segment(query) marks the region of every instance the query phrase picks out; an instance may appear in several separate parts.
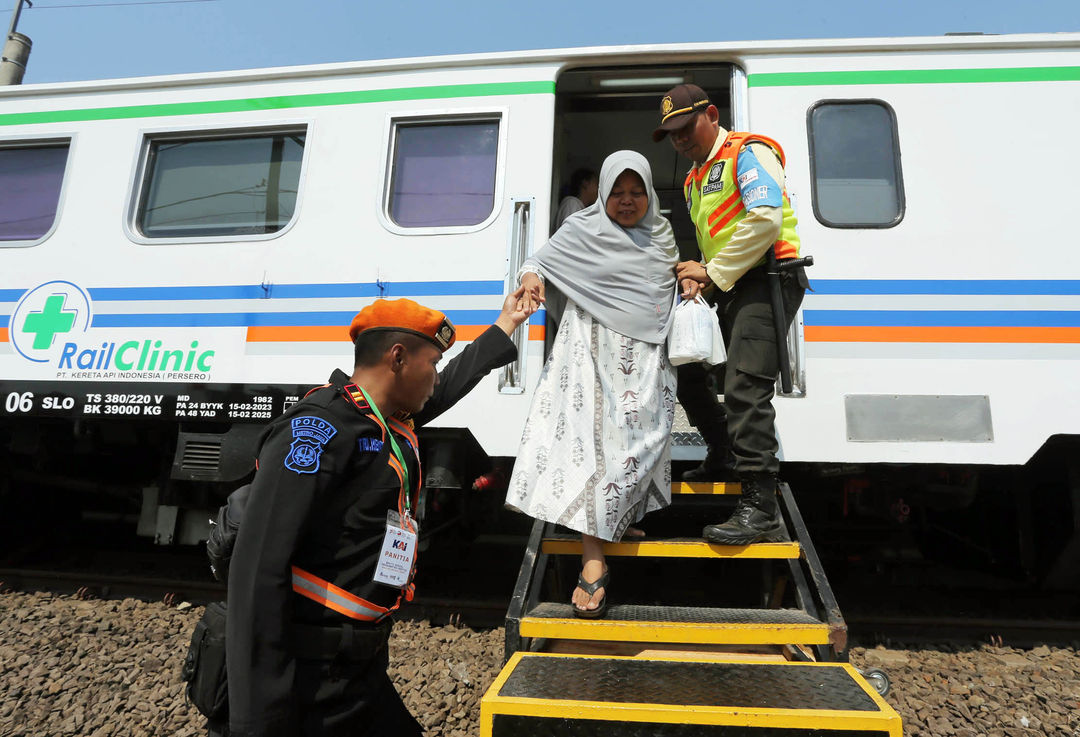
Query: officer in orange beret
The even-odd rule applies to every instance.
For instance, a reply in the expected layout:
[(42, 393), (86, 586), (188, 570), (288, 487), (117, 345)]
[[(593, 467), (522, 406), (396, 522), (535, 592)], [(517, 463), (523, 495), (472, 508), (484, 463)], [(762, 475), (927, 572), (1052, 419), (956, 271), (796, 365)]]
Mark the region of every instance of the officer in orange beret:
[(421, 481), (420, 454), (414, 429), (441, 414), (471, 390), (485, 374), (517, 357), (510, 333), (528, 317), (519, 291), (507, 296), (497, 321), (438, 372), (437, 363), (455, 341), (455, 328), (443, 314), (406, 299), (377, 301), (359, 312), (348, 329), (356, 349), (352, 375), (339, 371), (271, 424), (262, 437), (258, 463), (235, 544), (229, 574), (226, 646), (230, 734), (236, 737), (316, 735), (422, 735), (422, 728), (406, 709), (386, 673), (392, 613), (412, 597), (418, 535), (415, 513)]

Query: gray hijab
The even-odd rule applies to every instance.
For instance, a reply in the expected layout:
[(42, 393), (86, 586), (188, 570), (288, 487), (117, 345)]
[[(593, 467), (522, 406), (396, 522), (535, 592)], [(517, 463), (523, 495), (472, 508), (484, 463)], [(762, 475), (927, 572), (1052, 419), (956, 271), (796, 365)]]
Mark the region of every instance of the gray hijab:
[[(675, 291), (675, 269), (678, 253), (670, 222), (659, 214), (658, 199), (652, 183), (651, 168), (643, 155), (623, 149), (612, 154), (604, 161), (599, 178), (599, 195), (594, 204), (571, 215), (542, 248), (526, 261), (522, 271), (535, 270), (564, 295), (606, 327), (625, 336), (653, 344), (664, 343), (670, 325)], [(630, 229), (620, 226), (606, 214), (605, 204), (618, 176), (628, 169), (637, 173), (645, 184), (649, 206), (642, 219)]]

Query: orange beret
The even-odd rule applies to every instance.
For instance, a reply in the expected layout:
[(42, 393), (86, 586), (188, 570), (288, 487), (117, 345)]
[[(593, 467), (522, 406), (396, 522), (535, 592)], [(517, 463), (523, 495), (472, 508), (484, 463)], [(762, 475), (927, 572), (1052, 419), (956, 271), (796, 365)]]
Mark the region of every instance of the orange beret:
[(444, 352), (453, 345), (456, 337), (456, 331), (453, 325), (442, 312), (425, 307), (409, 299), (386, 300), (379, 299), (364, 308), (354, 317), (349, 328), (350, 338), (354, 341), (363, 333), (373, 331), (399, 331), (415, 334), (427, 340)]

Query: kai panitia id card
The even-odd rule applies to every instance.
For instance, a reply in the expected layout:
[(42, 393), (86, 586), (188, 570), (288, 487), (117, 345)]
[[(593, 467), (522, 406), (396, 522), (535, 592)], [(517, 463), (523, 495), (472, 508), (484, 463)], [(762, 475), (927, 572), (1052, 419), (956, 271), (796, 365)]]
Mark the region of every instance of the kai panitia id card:
[(419, 527), (416, 522), (407, 516), (411, 531), (404, 526), (397, 511), (392, 510), (387, 513), (386, 532), (380, 552), (377, 566), (373, 577), (375, 582), (401, 588), (408, 584), (416, 554)]

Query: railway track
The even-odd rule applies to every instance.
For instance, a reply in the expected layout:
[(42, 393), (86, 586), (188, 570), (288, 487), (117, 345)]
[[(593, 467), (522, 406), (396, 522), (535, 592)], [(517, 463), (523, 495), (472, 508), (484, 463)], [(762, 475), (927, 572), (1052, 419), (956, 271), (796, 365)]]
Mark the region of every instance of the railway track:
[[(918, 616), (860, 613), (846, 618), (852, 642), (978, 642), (1021, 647), (1044, 643), (1080, 643), (1080, 619), (1021, 618), (927, 615)], [(0, 568), (0, 591), (28, 591), (39, 590), (96, 599), (134, 598), (176, 604), (185, 601), (198, 605), (225, 598), (226, 586), (219, 582), (141, 575), (106, 574), (90, 571), (62, 571), (24, 568)], [(484, 628), (497, 627), (503, 624), (509, 599), (433, 595), (418, 597), (403, 613), (403, 617)]]
[[(957, 577), (926, 584), (881, 586), (851, 571), (836, 588), (853, 644), (973, 642), (1022, 646), (1041, 643), (1080, 643), (1080, 597), (1024, 590), (982, 590)], [(226, 585), (211, 579), (202, 546), (162, 548), (130, 537), (123, 527), (84, 522), (80, 525), (50, 530), (45, 535), (24, 535), (21, 548), (13, 538), (6, 541), (13, 546), (0, 557), (0, 590), (41, 591), (99, 599), (129, 598), (199, 605), (226, 598)], [(421, 571), (417, 598), (401, 613), (404, 618), (488, 628), (503, 626), (524, 541), (513, 535), (489, 536), (472, 541), (469, 556), (429, 554), (428, 565)], [(639, 571), (645, 577), (663, 576), (663, 568)], [(476, 584), (475, 570), (486, 567), (482, 586)], [(654, 586), (664, 586), (662, 577)]]
[[(226, 585), (220, 582), (149, 576), (107, 574), (84, 571), (60, 571), (31, 568), (0, 568), (0, 593), (8, 591), (45, 591), (88, 599), (107, 599), (132, 598), (151, 601), (161, 601), (171, 605), (186, 601), (196, 605), (224, 599), (226, 595)], [(509, 599), (485, 599), (437, 596), (418, 596), (406, 610), (405, 617), (414, 619), (423, 618), (436, 623), (460, 624), (480, 628), (498, 627), (503, 624)]]

